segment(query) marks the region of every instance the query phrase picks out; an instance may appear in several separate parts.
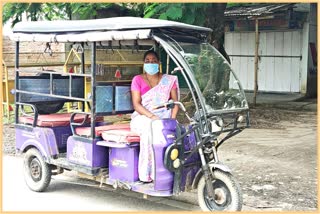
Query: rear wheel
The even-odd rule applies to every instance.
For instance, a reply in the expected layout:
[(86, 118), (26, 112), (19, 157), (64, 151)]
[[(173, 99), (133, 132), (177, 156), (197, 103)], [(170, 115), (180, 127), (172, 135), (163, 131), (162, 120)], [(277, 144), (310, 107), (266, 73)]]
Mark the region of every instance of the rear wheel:
[(50, 184), (52, 172), (51, 171), (49, 164), (47, 164), (39, 151), (40, 150), (38, 150), (34, 148), (30, 148), (26, 153), (24, 159), (24, 175), (25, 181), (28, 187), (32, 190), (37, 192), (41, 192), (45, 190), (48, 186)]
[(242, 207), (242, 195), (240, 187), (238, 183), (230, 173), (219, 170), (214, 170), (212, 175), (213, 179), (212, 182), (214, 193), (214, 199), (209, 199), (208, 197), (205, 179), (203, 175), (200, 180), (198, 186), (198, 197), (199, 205), (203, 211), (240, 211)]

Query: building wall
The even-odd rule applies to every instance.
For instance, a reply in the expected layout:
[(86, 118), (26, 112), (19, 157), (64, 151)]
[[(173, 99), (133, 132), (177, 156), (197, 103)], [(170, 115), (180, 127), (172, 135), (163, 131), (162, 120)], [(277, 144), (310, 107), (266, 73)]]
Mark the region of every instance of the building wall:
[[(51, 44), (51, 48), (53, 53), (51, 57), (48, 53), (43, 53), (46, 47), (46, 43), (40, 42), (20, 42), (19, 48), (21, 55), (20, 53), (19, 61), (22, 66), (25, 63), (39, 63), (46, 64), (44, 63), (50, 64), (50, 62), (63, 62), (65, 58), (65, 48), (64, 44), (60, 43), (56, 44)], [(8, 70), (9, 78), (11, 80), (15, 79), (14, 78), (14, 69), (12, 66), (15, 62), (15, 42), (10, 40), (8, 36), (3, 36), (3, 62), (9, 66)], [(32, 68), (25, 68), (21, 67), (20, 70), (23, 71), (37, 71), (42, 70), (42, 67)], [(62, 68), (42, 66), (47, 69), (60, 69)]]
[[(281, 31), (261, 31), (259, 34), (259, 48), (258, 53), (259, 57), (258, 68), (258, 91), (277, 92), (300, 92), (300, 75), (302, 71), (301, 68), (301, 48), (302, 34), (301, 30), (283, 30)], [(244, 89), (249, 90), (253, 90), (254, 86), (254, 66), (255, 44), (255, 32), (226, 32), (225, 37), (225, 48), (231, 59), (231, 66), (240, 80)]]
[[(317, 4), (296, 4), (292, 18), (289, 13), (281, 19), (275, 19), (261, 20), (259, 27), (259, 54), (258, 77), (258, 90), (270, 92), (298, 92), (305, 95), (315, 97), (317, 88), (317, 63), (316, 59), (317, 51)], [(243, 87), (248, 90), (253, 90), (254, 62), (254, 46), (255, 42), (254, 21), (248, 22), (244, 22), (248, 25), (243, 24), (241, 20), (233, 20), (226, 26), (225, 41), (225, 47), (228, 54), (231, 55), (232, 67), (243, 84)]]

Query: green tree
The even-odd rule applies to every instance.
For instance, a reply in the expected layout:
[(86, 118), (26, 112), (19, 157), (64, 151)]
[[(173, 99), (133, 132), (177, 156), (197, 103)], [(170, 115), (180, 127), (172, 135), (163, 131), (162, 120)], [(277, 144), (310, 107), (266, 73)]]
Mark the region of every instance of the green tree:
[(224, 49), (223, 42), (224, 44), (224, 12), (227, 6), (228, 5), (225, 3), (165, 3), (154, 3), (146, 5), (144, 13), (144, 17), (148, 18), (151, 17), (160, 19), (177, 21), (189, 24), (197, 25), (207, 27), (213, 30), (210, 34), (208, 40), (211, 44), (215, 46), (224, 57), (230, 62), (230, 60), (227, 54)]
[(75, 15), (78, 20), (79, 19), (97, 18), (98, 12), (106, 10), (111, 7), (116, 7), (120, 10), (126, 7), (126, 4), (100, 3), (46, 3), (6, 3), (3, 8), (3, 23), (6, 23), (12, 18), (11, 26), (14, 26), (16, 23), (21, 21), (23, 14), (27, 14), (27, 18), (32, 21), (43, 20), (72, 19)]
[(35, 3), (8, 3), (4, 5), (3, 10), (3, 23), (6, 23), (11, 17), (12, 19), (12, 25), (13, 27), (16, 23), (21, 21), (22, 20), (22, 16), (25, 12), (27, 16), (27, 17), (31, 19), (33, 21), (38, 20), (39, 16), (39, 12), (41, 11), (41, 5), (43, 4)]
[[(144, 12), (145, 17), (151, 17), (182, 22), (189, 24), (197, 25), (207, 27), (213, 30), (208, 37), (208, 42), (217, 48), (220, 53), (230, 62), (229, 57), (224, 48), (224, 12), (227, 6), (227, 3), (211, 3), (207, 4), (201, 3), (151, 3), (153, 4), (148, 4)], [(223, 91), (227, 91), (229, 87), (228, 83), (230, 78), (230, 72), (223, 62), (222, 57), (208, 55), (208, 51), (202, 49), (201, 54), (202, 60), (207, 62), (198, 63), (199, 58), (193, 59), (194, 71), (199, 83), (200, 90), (203, 92), (204, 97), (210, 97), (217, 92)], [(189, 92), (184, 98), (183, 96), (182, 101), (187, 101), (191, 100), (191, 94)], [(204, 77), (203, 71), (204, 69), (210, 71), (208, 76)], [(187, 107), (193, 108), (193, 105)], [(212, 100), (212, 98), (207, 100)]]

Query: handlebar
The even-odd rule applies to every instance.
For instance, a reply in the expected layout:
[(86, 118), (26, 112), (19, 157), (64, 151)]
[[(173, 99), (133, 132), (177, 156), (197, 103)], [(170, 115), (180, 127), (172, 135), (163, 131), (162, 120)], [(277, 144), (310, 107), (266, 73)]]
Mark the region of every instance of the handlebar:
[(159, 109), (165, 107), (168, 109), (172, 108), (171, 109), (175, 106), (173, 105), (178, 105), (182, 111), (186, 112), (186, 110), (184, 106), (181, 102), (170, 100), (168, 102), (161, 104), (157, 106), (154, 106), (153, 109)]
[(154, 106), (153, 109), (159, 109), (165, 107), (168, 109), (173, 109), (175, 105), (178, 105), (180, 109), (184, 112), (189, 121), (191, 122), (194, 120), (190, 118), (183, 103), (182, 103), (178, 101), (169, 100), (168, 102), (161, 104), (157, 106)]

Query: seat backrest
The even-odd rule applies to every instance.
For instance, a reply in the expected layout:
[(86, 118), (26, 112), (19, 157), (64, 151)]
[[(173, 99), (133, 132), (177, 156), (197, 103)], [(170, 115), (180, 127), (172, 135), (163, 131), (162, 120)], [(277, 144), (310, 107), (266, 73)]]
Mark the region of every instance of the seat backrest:
[[(66, 126), (70, 126), (70, 123), (71, 113), (57, 113), (59, 114), (54, 114), (38, 115), (38, 117), (36, 125), (40, 127), (51, 127)], [(34, 120), (34, 117), (30, 116), (22, 116), (20, 117), (19, 118), (19, 122), (24, 124), (28, 124), (32, 125)], [(83, 121), (85, 117), (85, 115), (84, 115), (79, 114), (74, 117), (75, 122), (79, 122), (79, 123)], [(96, 121), (100, 121), (103, 120), (103, 117), (98, 117), (97, 116)], [(90, 122), (90, 118), (89, 116), (86, 122)]]

